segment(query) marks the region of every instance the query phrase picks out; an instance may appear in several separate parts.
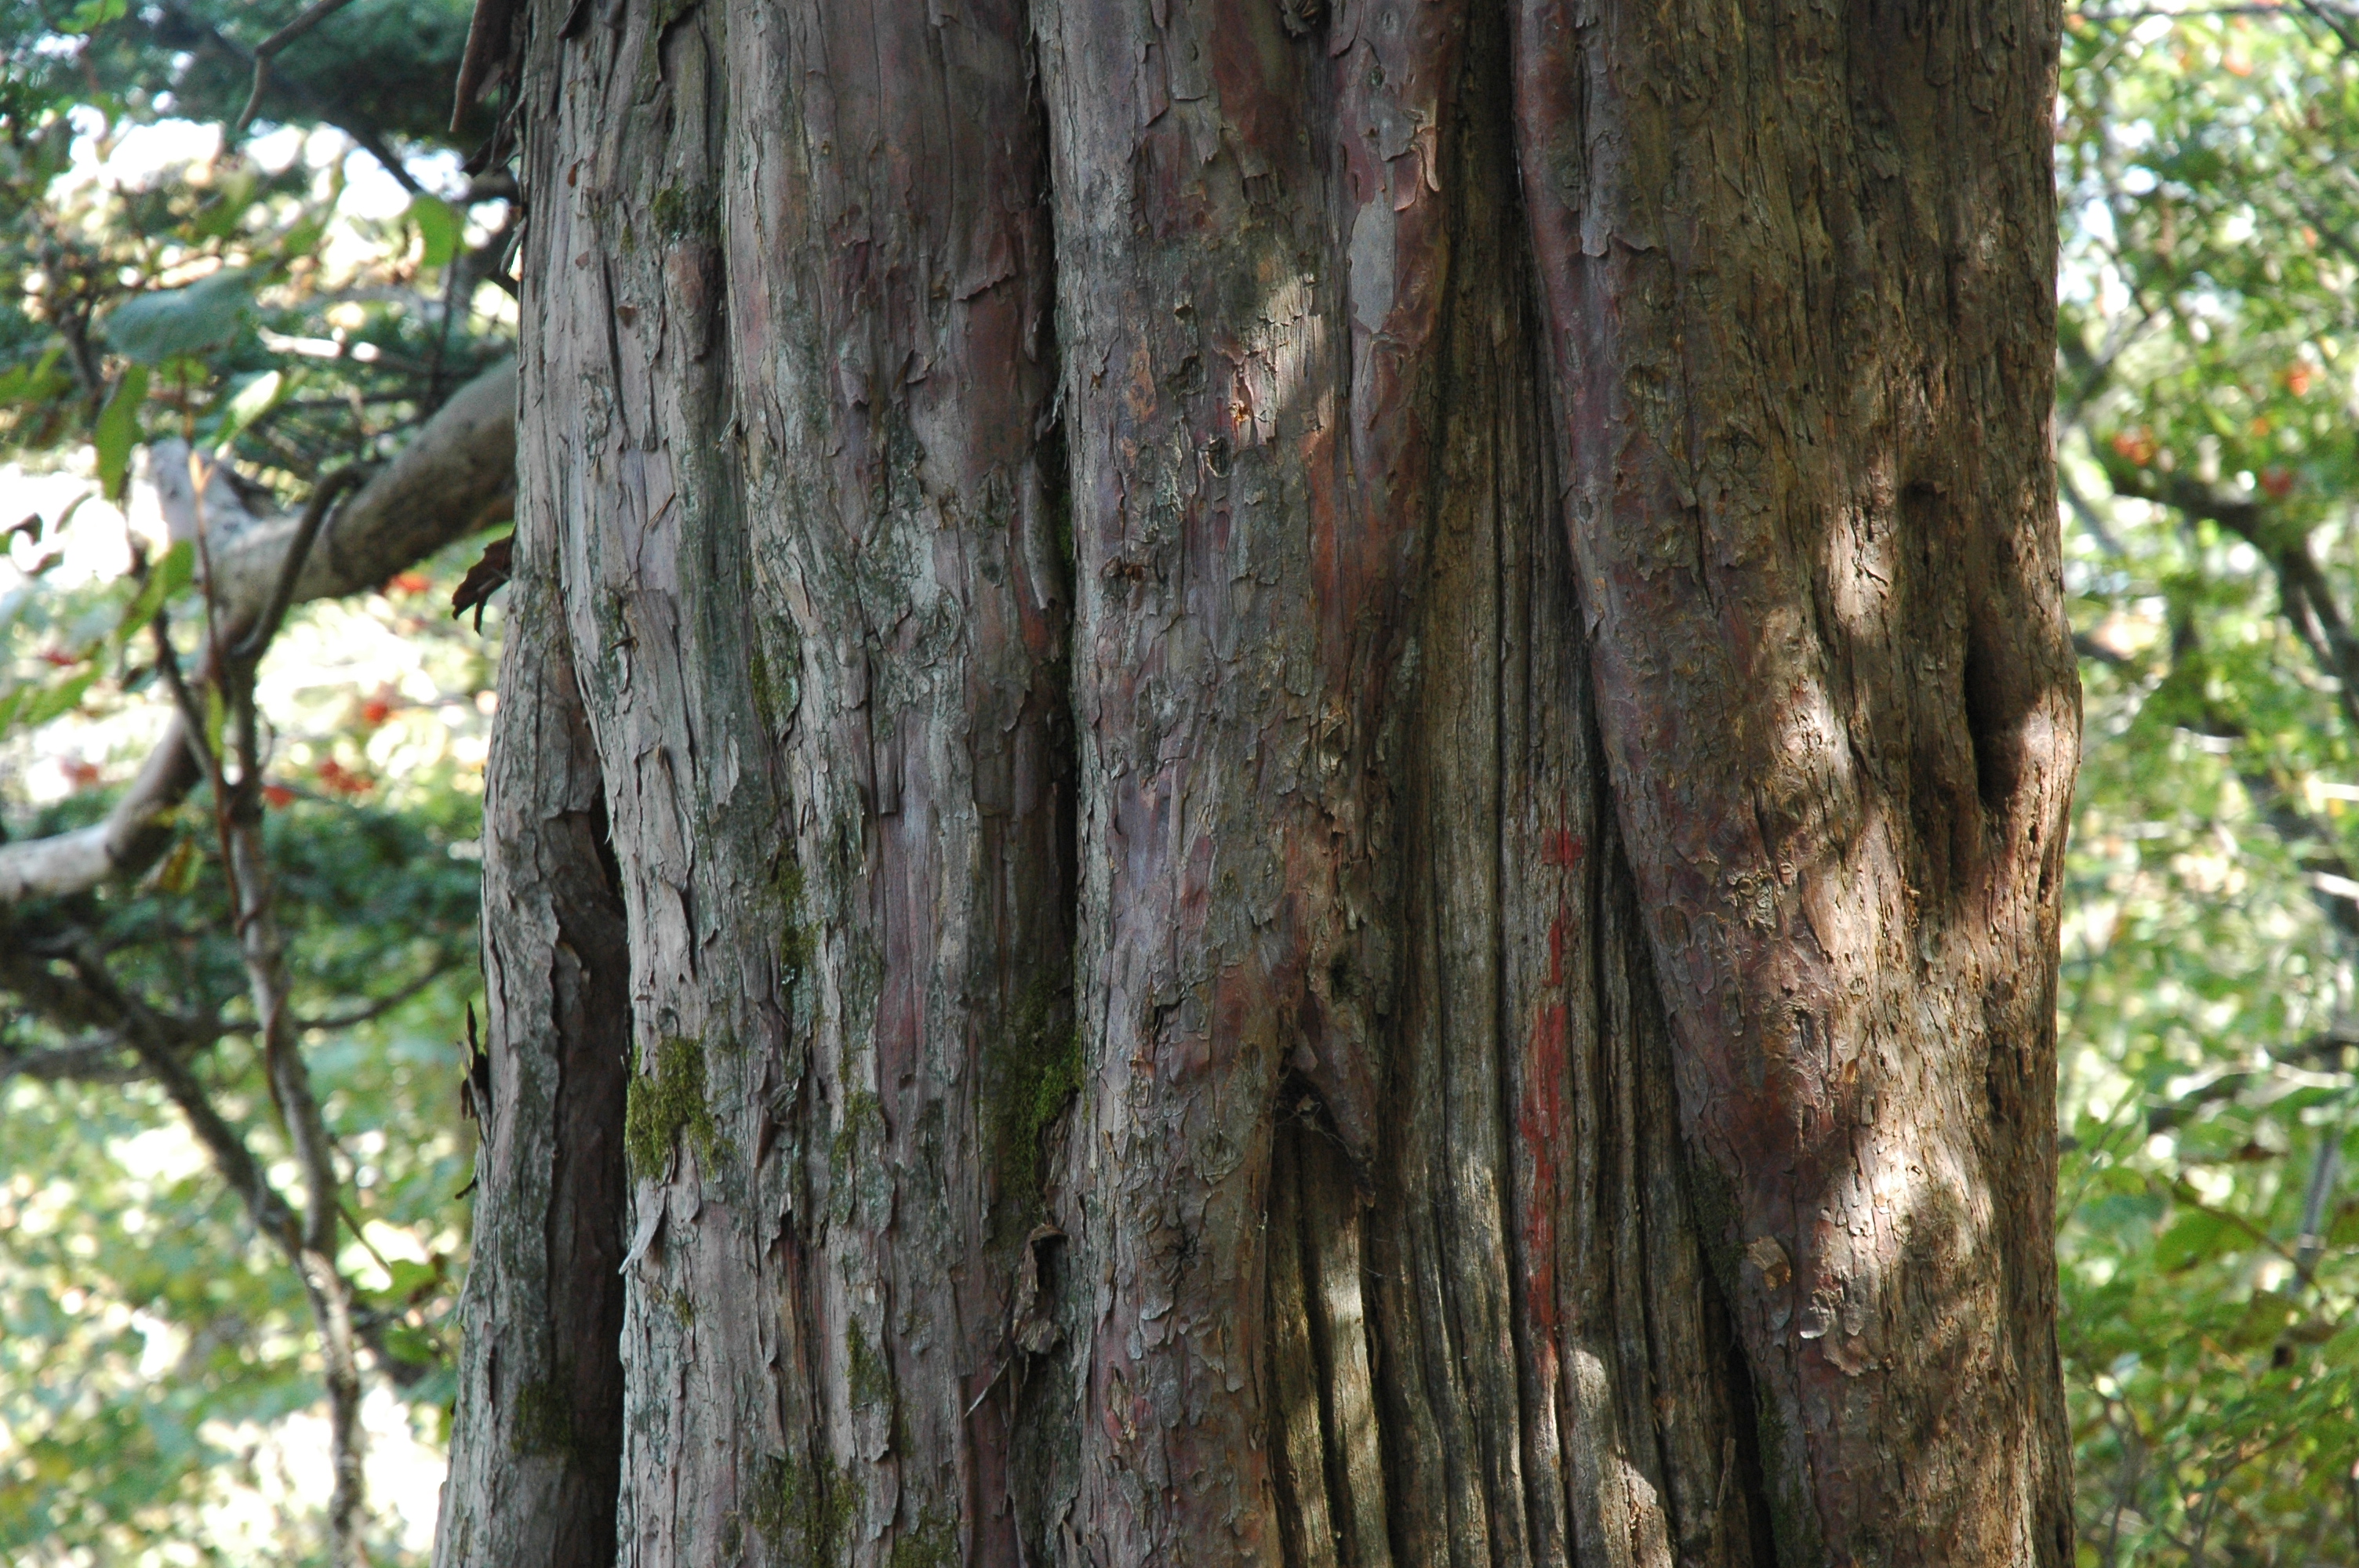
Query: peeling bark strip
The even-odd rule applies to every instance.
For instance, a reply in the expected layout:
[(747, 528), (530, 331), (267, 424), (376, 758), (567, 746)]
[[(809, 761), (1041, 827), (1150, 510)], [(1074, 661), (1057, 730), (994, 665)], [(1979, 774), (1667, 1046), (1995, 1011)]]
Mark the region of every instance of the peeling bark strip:
[[(556, 574), (629, 915), (629, 1210), (616, 1555), (631, 1564), (1570, 1566), (2060, 1562), (2065, 1497), (2048, 1251), (2055, 865), (2072, 716), (2044, 453), (2049, 18), (1997, 1), (1947, 15), (1558, 12), (1543, 0), (538, 0), (520, 21), (528, 211), (522, 479)], [(544, 1223), (548, 1201), (524, 1181), (484, 1185), (487, 1235)], [(461, 1421), (454, 1476), (504, 1475), (492, 1422)]]
[(2046, 1), (1751, 9), (1522, 0), (1515, 66), (1524, 184), (1548, 305), (1578, 555), (1614, 790), (1679, 1047), (1681, 1117), (1716, 1203), (1709, 1231), (1758, 1381), (1785, 1555), (1832, 1563), (2069, 1561), (2069, 1460), (2053, 1343), (2054, 989), (2059, 871), (2077, 748), (2079, 687), (2064, 620), (2051, 454), (2053, 180), (2045, 125), (2054, 92), (2057, 13)]

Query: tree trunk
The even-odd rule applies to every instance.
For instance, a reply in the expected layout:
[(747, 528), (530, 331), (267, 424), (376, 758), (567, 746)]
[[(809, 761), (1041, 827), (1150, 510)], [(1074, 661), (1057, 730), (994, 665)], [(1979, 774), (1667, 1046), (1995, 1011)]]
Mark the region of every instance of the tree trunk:
[[(517, 593), (495, 781), (559, 767), (518, 706), (582, 700), (605, 803), (628, 927), (628, 979), (578, 963), (628, 1003), (629, 1107), (580, 1138), (621, 1140), (631, 1166), (618, 1379), (575, 1378), (564, 1486), (521, 1454), (506, 1358), (550, 1371), (546, 1314), (598, 1322), (614, 1264), (555, 1217), (564, 1181), (487, 1178), (440, 1564), (603, 1561), (574, 1516), (611, 1476), (619, 1559), (636, 1564), (1545, 1564), (2063, 1563), (2071, 1546), (2050, 1252), (2056, 879), (2076, 729), (2049, 458), (2053, 11), (2017, 0), (1914, 10), (1236, 2), (546, 4), (523, 6), (515, 40), (528, 211)], [(577, 1046), (552, 988), (494, 988), (495, 1080), (549, 1083)], [(550, 853), (516, 811), (494, 812), (490, 885), (525, 885)]]

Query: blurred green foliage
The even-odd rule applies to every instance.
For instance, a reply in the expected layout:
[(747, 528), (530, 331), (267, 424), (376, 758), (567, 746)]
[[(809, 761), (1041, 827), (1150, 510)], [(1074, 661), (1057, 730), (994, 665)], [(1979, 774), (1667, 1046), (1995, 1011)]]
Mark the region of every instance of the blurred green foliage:
[[(110, 1052), (75, 1078), (9, 1085), (0, 1116), (8, 1152), (0, 1187), (0, 1417), (12, 1439), (0, 1479), (0, 1559), (73, 1562), (72, 1545), (107, 1556), (179, 1541), (206, 1546), (205, 1561), (304, 1560), (311, 1549), (307, 1506), (241, 1543), (190, 1530), (254, 1465), (259, 1432), (319, 1400), (308, 1313), (298, 1281), (180, 1130), (178, 1111)], [(349, 1166), (349, 1210), (385, 1260), (355, 1244), (344, 1261), (361, 1279), (380, 1367), (430, 1434), (453, 1391), (445, 1329), (463, 1259), (467, 1152), (453, 1106), (461, 999), (472, 989), (476, 878), (448, 849), (474, 827), (462, 798), (444, 795), (399, 808), (302, 798), (271, 816), (268, 833), (294, 963), (294, 1006), (310, 1020), (308, 1062)], [(202, 798), (177, 827), (178, 843), (157, 883), (19, 908), (0, 935), (18, 964), (83, 944), (187, 1036), (215, 1104), (275, 1162), (287, 1162), (246, 1022), (245, 977), (232, 939)], [(73, 1049), (78, 1038), (28, 1010), (12, 1022), (4, 1049), (29, 1054)], [(92, 797), (77, 797), (29, 824), (51, 829), (89, 815)]]
[(2074, 620), (2083, 654), (2087, 729), (2068, 885), (2061, 1003), (2064, 1155), (2060, 1195), (2062, 1346), (2076, 1430), (2083, 1563), (2359, 1563), (2359, 1199), (2354, 1199), (2359, 939), (2359, 712), (2346, 686), (2359, 653), (2341, 629), (2359, 594), (2352, 551), (2359, 495), (2359, 18), (2321, 5), (2067, 14), (2058, 152), (2064, 218), (2059, 435)]

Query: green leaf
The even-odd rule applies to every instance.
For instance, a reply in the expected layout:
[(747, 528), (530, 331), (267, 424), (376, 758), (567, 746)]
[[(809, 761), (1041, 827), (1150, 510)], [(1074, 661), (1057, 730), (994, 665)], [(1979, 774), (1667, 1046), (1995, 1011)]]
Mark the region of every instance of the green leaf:
[(2272, 1292), (2256, 1292), (2242, 1314), (2224, 1335), (2225, 1343), (2233, 1348), (2246, 1349), (2272, 1342), (2302, 1318), (2297, 1303)]
[(408, 1260), (389, 1260), (390, 1282), (385, 1293), (390, 1298), (406, 1303), (422, 1292), (429, 1290), (440, 1282), (443, 1272), (431, 1265)]
[(2154, 1255), (2155, 1269), (2163, 1273), (2177, 1273), (2234, 1249), (2232, 1242), (2241, 1238), (2243, 1233), (2220, 1216), (2200, 1210), (2186, 1213), (2173, 1222), (2157, 1241)]
[(63, 346), (55, 344), (32, 363), (16, 365), (0, 373), (0, 404), (32, 404), (49, 401), (71, 388), (72, 382), (60, 366)]
[(225, 459), (235, 439), (273, 407), (291, 387), (291, 377), (275, 369), (249, 380), (223, 404), (214, 438), (216, 457)]
[(2125, 1166), (2113, 1165), (2098, 1173), (2094, 1179), (2095, 1190), (2121, 1195), (2140, 1196), (2148, 1191), (2147, 1180), (2142, 1173)]
[(386, 1331), (386, 1347), (393, 1356), (413, 1364), (433, 1364), (441, 1357), (441, 1346), (430, 1334), (407, 1325), (396, 1325)]
[(329, 212), (323, 210), (306, 217), (288, 229), (280, 237), (278, 248), (280, 258), (287, 261), (315, 254), (326, 235)]
[(149, 374), (145, 365), (134, 364), (127, 368), (96, 421), (92, 438), (103, 492), (109, 501), (120, 502), (126, 494), (129, 457), (138, 433), (137, 411), (146, 395)]
[(256, 274), (253, 268), (225, 268), (190, 286), (137, 295), (114, 308), (103, 322), (103, 330), (113, 347), (131, 359), (151, 365), (194, 353), (225, 341), (236, 332), (251, 305)]
[(93, 663), (49, 686), (20, 687), (0, 701), (0, 734), (13, 728), (33, 729), (77, 708), (102, 671)]
[(59, 32), (66, 34), (87, 34), (109, 22), (122, 18), (127, 12), (127, 0), (85, 0), (58, 26)]
[(430, 195), (420, 194), (412, 200), (408, 216), (419, 226), (423, 244), (422, 261), (425, 266), (438, 269), (447, 265), (455, 253), (461, 237), (462, 226), (459, 217), (448, 204)]
[(151, 621), (158, 609), (173, 595), (184, 590), (192, 583), (193, 546), (184, 539), (174, 544), (152, 569), (138, 593), (125, 609), (115, 633), (119, 642), (126, 642)]

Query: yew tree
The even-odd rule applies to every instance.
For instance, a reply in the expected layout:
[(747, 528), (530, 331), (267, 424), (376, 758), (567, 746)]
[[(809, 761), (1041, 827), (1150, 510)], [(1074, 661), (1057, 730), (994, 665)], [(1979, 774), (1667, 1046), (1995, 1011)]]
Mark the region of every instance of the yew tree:
[(2055, 9), (2047, 0), (483, 0), (462, 91), (506, 103), (525, 202), (518, 522), (486, 818), (484, 939), (491, 1064), (464, 1361), (437, 1563), (501, 1564), (2064, 1564), (2072, 1555), (2053, 1255), (2056, 903), (2080, 701), (2062, 604), (2052, 458)]

